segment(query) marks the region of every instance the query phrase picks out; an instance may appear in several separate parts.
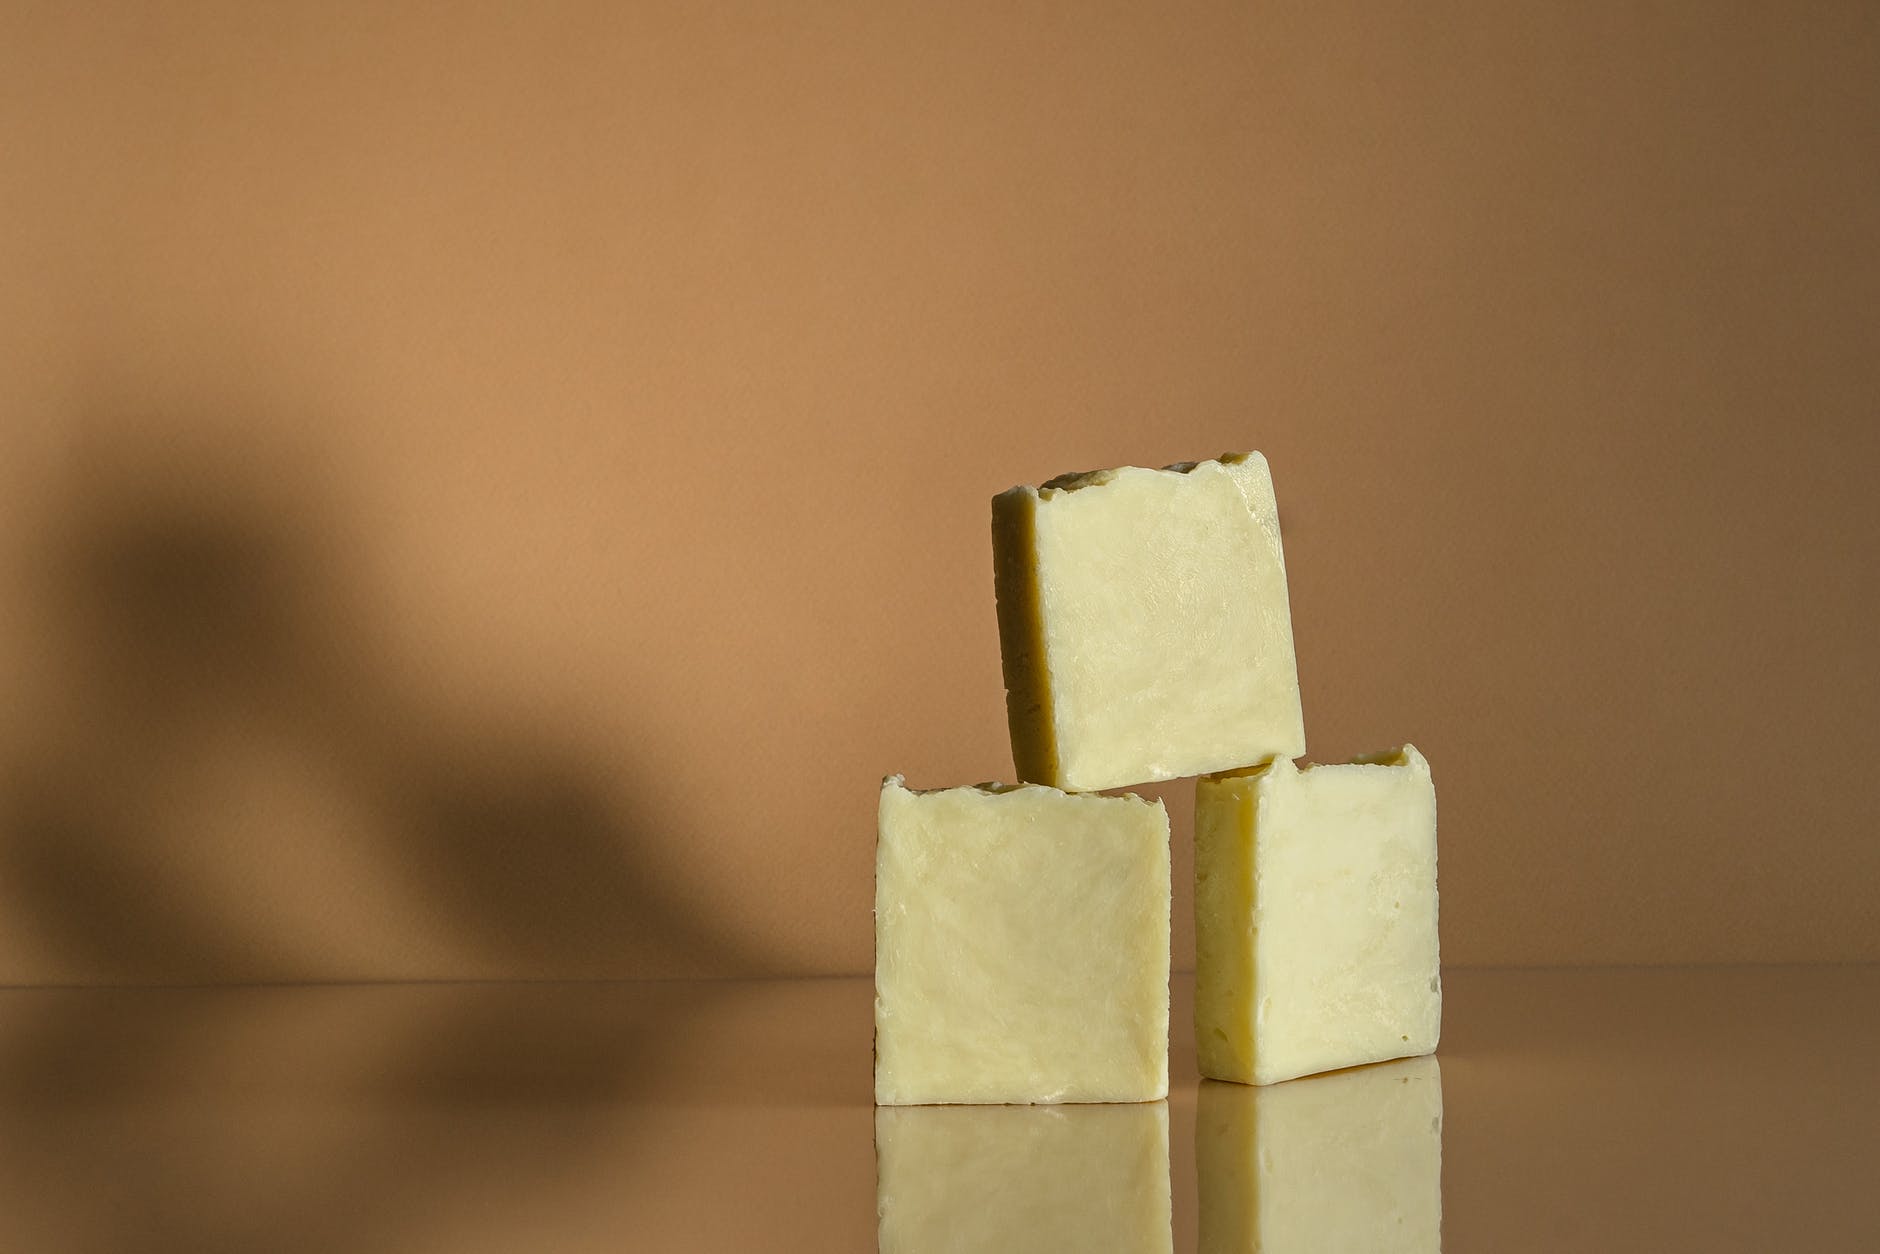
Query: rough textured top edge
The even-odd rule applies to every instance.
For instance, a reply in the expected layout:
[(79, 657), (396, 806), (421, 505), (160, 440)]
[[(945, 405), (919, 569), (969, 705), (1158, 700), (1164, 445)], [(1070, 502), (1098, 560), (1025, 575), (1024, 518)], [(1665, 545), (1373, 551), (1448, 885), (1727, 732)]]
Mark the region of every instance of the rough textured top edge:
[(1426, 761), (1413, 744), (1406, 742), (1399, 747), (1356, 755), (1346, 762), (1338, 763), (1318, 763), (1307, 761), (1300, 761), (1299, 769), (1304, 772), (1326, 767), (1369, 767), (1394, 769), (1426, 765)]
[(1407, 742), (1399, 747), (1356, 755), (1346, 762), (1316, 762), (1303, 758), (1294, 763), (1281, 758), (1270, 758), (1248, 766), (1231, 768), (1209, 773), (1200, 778), (1209, 781), (1223, 781), (1258, 777), (1276, 770), (1290, 768), (1302, 774), (1327, 767), (1359, 767), (1404, 768), (1427, 763), (1413, 744)]
[(1347, 765), (1356, 766), (1400, 767), (1412, 765), (1422, 757), (1413, 745), (1407, 742), (1397, 748), (1381, 750), (1354, 756)]
[(1054, 477), (1035, 487), (1022, 485), (1008, 489), (1006, 493), (1030, 493), (1048, 499), (1058, 494), (1106, 485), (1127, 472), (1186, 475), (1201, 467), (1210, 465), (1233, 466), (1262, 455), (1257, 452), (1228, 452), (1209, 460), (1172, 463), (1159, 468), (1132, 466), (1066, 473)]
[(1203, 781), (1214, 782), (1223, 782), (1237, 779), (1256, 778), (1271, 772), (1282, 763), (1290, 764), (1289, 760), (1277, 757), (1270, 757), (1247, 766), (1235, 767), (1208, 773), (1200, 777)]
[(1011, 783), (995, 781), (930, 788), (909, 788), (903, 775), (895, 774), (883, 777), (882, 786), (884, 790), (892, 788), (917, 796), (931, 795), (960, 791), (972, 791), (994, 796), (1029, 790), (1048, 792), (1069, 797), (1087, 797), (1104, 801), (1128, 801), (1159, 809), (1165, 808), (1161, 800), (1148, 798), (1129, 792), (1110, 794), (1064, 790), (1040, 783)]

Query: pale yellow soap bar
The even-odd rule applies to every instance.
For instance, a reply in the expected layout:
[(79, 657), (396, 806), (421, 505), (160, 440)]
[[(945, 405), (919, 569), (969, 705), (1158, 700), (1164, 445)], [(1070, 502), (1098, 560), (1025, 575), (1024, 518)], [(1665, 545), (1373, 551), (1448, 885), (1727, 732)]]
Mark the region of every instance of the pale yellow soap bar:
[(1442, 1092), (1440, 1072), (1435, 1058), (1417, 1058), (1258, 1088), (1215, 1083), (1201, 1085), (1195, 1118), (1200, 1254), (1321, 1254), (1326, 1251), (1362, 1251), (1366, 1254), (1439, 1254), (1441, 1243)]
[(1197, 1044), (1202, 1075), (1259, 1085), (1343, 1067), (1429, 1053), (1438, 1045), (1441, 1004), (1438, 933), (1436, 799), (1429, 764), (1412, 745), (1390, 754), (1352, 764), (1299, 767), (1284, 759), (1248, 771), (1198, 781), (1196, 797)]
[(1019, 778), (1073, 790), (1100, 790), (1236, 768), (1274, 756), (1293, 757), (1305, 752), (1304, 731), (1277, 508), (1266, 460), (1257, 452), (1158, 470), (1133, 467), (1068, 477), (1003, 493), (993, 499), (995, 578), (1010, 731)]
[(1169, 1254), (1172, 1247), (1167, 1103), (1029, 1107), (886, 1107), (876, 1110), (878, 1245), (879, 1254), (938, 1254), (942, 1252), (1113, 1251), (1117, 1254)]
[(881, 790), (876, 864), (875, 1097), (879, 1104), (1141, 1102), (1167, 1096), (1170, 857), (1168, 818), (1162, 804), (1131, 796), (1071, 795), (1043, 786), (980, 786), (916, 793), (891, 777)]

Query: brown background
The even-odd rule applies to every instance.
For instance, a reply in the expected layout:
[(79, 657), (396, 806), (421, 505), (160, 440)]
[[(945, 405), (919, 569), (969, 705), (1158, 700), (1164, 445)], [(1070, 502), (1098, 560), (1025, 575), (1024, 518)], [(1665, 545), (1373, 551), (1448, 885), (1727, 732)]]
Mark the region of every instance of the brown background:
[[(1061, 471), (1264, 449), (1281, 490), (1310, 747), (1321, 758), (1414, 738), (1435, 763), (1443, 809), (1444, 954), (1454, 964), (1880, 960), (1880, 775), (1866, 764), (1880, 702), (1872, 651), (1880, 528), (1870, 479), (1880, 448), (1880, 6), (1852, 4), (881, 5), (0, 5), (0, 982), (866, 971), (875, 779), (896, 770), (924, 787), (1008, 775), (991, 594), (987, 498)], [(1178, 887), (1185, 876), (1186, 785), (1174, 786)], [(1176, 963), (1191, 959), (1186, 892), (1177, 887)]]

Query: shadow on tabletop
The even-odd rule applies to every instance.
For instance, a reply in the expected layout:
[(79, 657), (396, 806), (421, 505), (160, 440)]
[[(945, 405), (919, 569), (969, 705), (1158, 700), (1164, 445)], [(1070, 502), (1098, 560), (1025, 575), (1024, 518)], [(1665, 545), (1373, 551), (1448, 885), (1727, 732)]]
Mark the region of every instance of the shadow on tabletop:
[(691, 1223), (702, 1181), (739, 1200), (741, 1230), (794, 1203), (797, 1189), (778, 1164), (867, 1149), (867, 1052), (854, 1050), (849, 1023), (864, 1001), (853, 981), (673, 982), (0, 990), (0, 1245), (58, 1251), (402, 1251), (506, 1249), (531, 1238), (595, 1249), (631, 1247), (638, 1236)]

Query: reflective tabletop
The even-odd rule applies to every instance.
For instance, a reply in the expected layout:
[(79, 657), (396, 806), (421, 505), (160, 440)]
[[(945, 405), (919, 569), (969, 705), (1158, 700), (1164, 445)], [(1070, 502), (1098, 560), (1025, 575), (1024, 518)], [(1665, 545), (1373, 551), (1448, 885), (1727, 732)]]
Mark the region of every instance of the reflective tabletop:
[(0, 991), (0, 1249), (26, 1251), (866, 1250), (885, 1249), (1652, 1251), (1880, 1251), (1880, 967), (1447, 971), (1444, 1041), (1434, 1063), (1397, 1063), (1256, 1090), (1196, 1081), (1186, 976), (1174, 981), (1172, 1092), (1165, 1105), (1072, 1108), (873, 1108), (870, 1098), (870, 984), (865, 980)]

